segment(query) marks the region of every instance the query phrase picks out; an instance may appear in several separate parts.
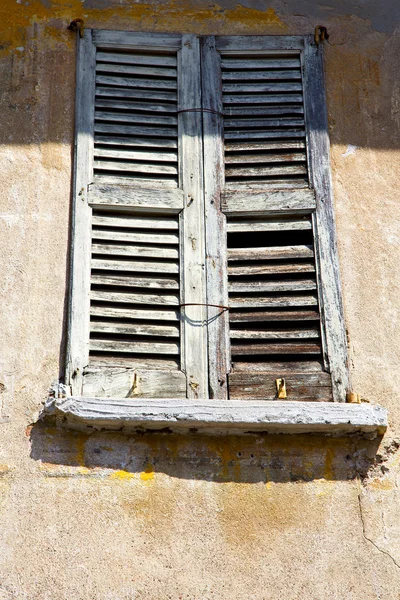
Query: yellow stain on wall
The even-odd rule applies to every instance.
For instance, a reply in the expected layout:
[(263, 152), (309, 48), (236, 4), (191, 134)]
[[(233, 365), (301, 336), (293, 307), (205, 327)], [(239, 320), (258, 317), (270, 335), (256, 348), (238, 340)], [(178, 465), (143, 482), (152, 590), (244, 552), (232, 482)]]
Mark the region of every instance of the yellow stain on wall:
[(119, 470), (112, 473), (109, 477), (109, 479), (114, 480), (127, 481), (132, 480), (135, 476), (135, 474), (124, 470)]
[(327, 448), (325, 456), (324, 475), (325, 480), (329, 480), (333, 479), (333, 467), (332, 469), (333, 463), (334, 453), (332, 449), (333, 448)]
[(225, 9), (217, 4), (205, 7), (194, 7), (190, 1), (179, 1), (125, 4), (104, 8), (85, 9), (80, 0), (52, 0), (45, 6), (41, 0), (33, 0), (19, 4), (14, 0), (1, 0), (0, 13), (1, 32), (0, 45), (0, 53), (23, 48), (27, 39), (27, 29), (34, 25), (43, 26), (45, 38), (70, 44), (74, 43), (75, 35), (65, 29), (72, 19), (83, 18), (86, 27), (126, 29), (148, 31), (180, 31), (188, 33), (210, 34), (215, 33), (258, 33), (262, 34), (278, 32), (286, 27), (271, 7), (264, 11), (252, 8), (247, 8), (239, 4), (230, 9)]
[(154, 479), (154, 473), (153, 466), (150, 464), (148, 464), (145, 470), (145, 471), (140, 473), (140, 479), (143, 481), (149, 481)]

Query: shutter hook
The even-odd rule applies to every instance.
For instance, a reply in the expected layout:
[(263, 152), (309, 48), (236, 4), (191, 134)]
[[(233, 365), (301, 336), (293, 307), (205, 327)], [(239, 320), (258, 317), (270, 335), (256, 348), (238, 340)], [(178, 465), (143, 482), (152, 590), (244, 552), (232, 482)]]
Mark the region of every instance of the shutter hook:
[(317, 46), (318, 45), (322, 42), (329, 39), (329, 35), (326, 27), (324, 26), (318, 25), (315, 29), (314, 35), (314, 39)]
[(83, 19), (79, 18), (73, 20), (67, 28), (69, 30), (74, 31), (78, 31), (79, 29), (79, 35), (81, 39), (84, 37), (84, 23)]

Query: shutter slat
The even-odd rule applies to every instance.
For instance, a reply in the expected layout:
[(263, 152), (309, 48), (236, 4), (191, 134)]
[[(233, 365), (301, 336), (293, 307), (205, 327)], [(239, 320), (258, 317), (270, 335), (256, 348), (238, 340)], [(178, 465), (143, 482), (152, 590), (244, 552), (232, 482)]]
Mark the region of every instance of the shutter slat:
[[(225, 153), (241, 151), (252, 151), (273, 150), (273, 151), (297, 149), (305, 149), (305, 140), (268, 140), (266, 141), (259, 141), (245, 142), (241, 141), (233, 142), (225, 142)], [(230, 155), (226, 153), (226, 156), (229, 160)]]
[(177, 110), (177, 104), (157, 103), (126, 101), (113, 98), (114, 99), (110, 99), (99, 97), (96, 98), (95, 105), (96, 108), (104, 108), (109, 109), (131, 111), (155, 113), (175, 113)]
[[(280, 129), (272, 130), (266, 129), (261, 131), (257, 130), (248, 130), (244, 131), (238, 130), (229, 130), (225, 132), (225, 139), (230, 140), (253, 140), (267, 138), (305, 138), (305, 133), (304, 129), (298, 129)], [(267, 163), (267, 157), (266, 160)]]
[(158, 88), (164, 90), (177, 90), (177, 85), (175, 80), (157, 80), (133, 78), (129, 78), (121, 76), (103, 75), (96, 75), (96, 84), (105, 85), (140, 89), (145, 88), (153, 89), (151, 88)]
[(249, 116), (262, 117), (283, 115), (287, 116), (296, 115), (304, 115), (304, 110), (302, 104), (293, 104), (295, 105), (273, 106), (224, 106), (224, 112), (225, 116), (230, 117), (236, 116), (240, 117)]
[[(95, 118), (98, 121), (110, 121), (130, 123), (140, 123), (146, 125), (152, 125), (156, 124), (177, 126), (177, 117), (173, 116), (157, 115), (149, 115), (140, 113), (138, 114), (132, 114), (125, 112), (115, 112), (95, 111)], [(298, 122), (294, 122), (295, 125)]]
[(272, 94), (268, 95), (264, 94), (256, 94), (252, 95), (244, 94), (223, 94), (223, 100), (224, 104), (243, 104), (247, 105), (258, 104), (268, 104), (297, 103), (301, 104), (302, 100), (302, 94), (290, 93), (286, 94)]
[(262, 292), (305, 291), (314, 290), (317, 288), (315, 280), (309, 279), (303, 279), (305, 280), (273, 281), (246, 281), (236, 280), (229, 283), (228, 291), (234, 293), (247, 292)]
[(124, 323), (106, 322), (100, 322), (96, 321), (91, 323), (90, 327), (90, 331), (96, 333), (107, 333), (123, 335), (149, 336), (168, 337), (179, 338), (179, 326), (163, 326), (151, 324)]
[(292, 355), (295, 354), (299, 355), (308, 354), (320, 354), (321, 350), (321, 345), (316, 343), (308, 343), (300, 342), (298, 343), (263, 344), (249, 344), (243, 345), (231, 344), (231, 350), (232, 356), (253, 355), (265, 355), (288, 354)]
[(276, 400), (277, 394), (275, 379), (285, 375), (285, 382), (288, 399), (295, 401), (332, 401), (332, 392), (330, 378), (328, 373), (306, 374), (301, 373), (297, 374), (290, 371), (287, 374), (278, 367), (270, 373), (252, 372), (252, 365), (248, 364), (248, 371), (243, 373), (235, 373), (229, 375), (229, 379), (230, 399), (240, 398), (245, 400), (250, 399)]
[(268, 127), (304, 127), (304, 119), (298, 118), (282, 117), (279, 119), (267, 118), (261, 119), (253, 118), (250, 120), (247, 118), (225, 118), (224, 123), (224, 128), (240, 128), (242, 127), (247, 129), (251, 128)]
[(120, 64), (131, 64), (152, 66), (155, 65), (159, 65), (163, 67), (176, 67), (177, 63), (176, 56), (169, 56), (164, 54), (159, 56), (144, 54), (133, 53), (115, 52), (98, 51), (96, 56), (97, 62), (113, 63)]
[(177, 92), (174, 92), (157, 89), (151, 90), (120, 87), (111, 88), (98, 85), (96, 88), (96, 97), (104, 97), (124, 99), (130, 99), (139, 100), (144, 102), (149, 101), (159, 100), (163, 102), (172, 102), (176, 107), (177, 97)]
[(264, 163), (268, 160), (268, 163), (305, 162), (306, 160), (306, 155), (304, 151), (299, 153), (283, 154), (238, 154), (227, 154), (225, 158), (225, 163), (227, 170), (231, 169), (230, 165), (253, 163)]
[(249, 339), (258, 340), (281, 339), (301, 339), (320, 338), (320, 332), (318, 328), (310, 329), (277, 330), (278, 331), (273, 330), (269, 331), (265, 330), (256, 331), (258, 330), (236, 330), (231, 328), (230, 333), (231, 339)]
[(226, 168), (225, 174), (226, 178), (251, 177), (277, 176), (296, 175), (307, 175), (307, 168), (305, 165), (297, 164), (295, 165), (270, 166), (254, 167), (255, 168), (247, 167)]
[(179, 253), (177, 249), (171, 248), (144, 246), (114, 245), (100, 244), (92, 244), (92, 250), (93, 254), (99, 254), (136, 257), (149, 258), (179, 259)]
[(92, 217), (92, 225), (97, 226), (117, 227), (126, 228), (131, 226), (138, 229), (174, 230), (178, 230), (178, 224), (176, 219), (171, 219), (165, 218), (161, 219), (156, 217), (148, 217), (138, 216), (132, 217), (128, 215), (116, 215), (107, 213), (106, 215), (95, 213)]
[(241, 276), (270, 275), (281, 274), (304, 273), (311, 273), (315, 272), (315, 265), (309, 261), (305, 263), (275, 264), (274, 263), (255, 265), (251, 263), (243, 265), (228, 265), (228, 276)]
[(317, 306), (318, 302), (317, 297), (312, 295), (304, 296), (260, 296), (252, 297), (242, 296), (240, 297), (231, 295), (229, 301), (229, 306), (233, 308), (246, 308), (269, 307), (275, 307), (310, 306)]
[(319, 320), (320, 318), (318, 310), (313, 309), (301, 310), (297, 309), (295, 310), (274, 311), (268, 310), (262, 310), (241, 312), (241, 311), (230, 311), (230, 322), (235, 323), (268, 322), (289, 321), (287, 322), (298, 321), (310, 321)]
[(113, 241), (140, 242), (150, 244), (177, 244), (179, 240), (178, 234), (170, 233), (172, 234), (155, 234), (148, 232), (141, 232), (123, 231), (119, 230), (115, 231), (106, 229), (93, 229), (92, 234), (92, 239), (101, 239)]
[(172, 127), (168, 129), (159, 127), (148, 127), (142, 126), (110, 124), (109, 123), (95, 122), (95, 133), (108, 133), (123, 134), (137, 136), (154, 137), (161, 136), (168, 137), (177, 137), (177, 127)]
[(289, 80), (293, 79), (297, 80), (301, 80), (301, 73), (300, 69), (292, 70), (275, 70), (272, 69), (268, 70), (260, 70), (228, 71), (222, 73), (222, 81), (243, 80), (247, 81), (254, 80)]
[(301, 65), (299, 57), (285, 58), (280, 59), (271, 57), (267, 58), (252, 58), (250, 57), (244, 60), (243, 59), (229, 58), (228, 55), (222, 55), (221, 65), (222, 69), (261, 69), (265, 70), (274, 69), (287, 69), (300, 68)]
[(179, 274), (179, 264), (175, 262), (133, 261), (127, 261), (107, 259), (100, 259), (92, 258), (91, 265), (92, 263), (92, 269), (118, 271), (122, 271), (144, 273), (152, 273), (175, 274)]
[(137, 292), (139, 293), (110, 292), (105, 290), (99, 291), (92, 289), (91, 294), (91, 299), (97, 301), (116, 303), (145, 304), (157, 306), (161, 305), (172, 306), (179, 306), (179, 297), (175, 295), (148, 294)]
[(106, 305), (94, 305), (92, 304), (90, 312), (91, 316), (105, 318), (146, 320), (163, 321), (179, 321), (179, 312), (171, 310), (147, 309), (133, 307), (126, 308), (122, 308), (118, 306), (114, 307)]
[(170, 162), (177, 163), (177, 152), (148, 152), (119, 149), (118, 150), (105, 148), (96, 148), (94, 155), (97, 158), (109, 158), (122, 160), (145, 161)]
[(109, 161), (99, 160), (94, 160), (94, 168), (98, 170), (107, 171), (116, 171), (136, 173), (158, 174), (171, 175), (178, 175), (178, 167), (166, 165), (150, 164), (130, 162)]
[(95, 135), (95, 143), (104, 145), (105, 144), (122, 147), (127, 146), (133, 147), (160, 148), (176, 149), (178, 147), (176, 139), (154, 138), (147, 137), (139, 138), (134, 136), (128, 137), (111, 136), (99, 135)]
[(284, 259), (294, 259), (309, 258), (314, 256), (314, 252), (312, 246), (304, 245), (300, 245), (296, 246), (286, 246), (246, 248), (228, 248), (228, 260), (235, 261), (253, 260)]
[(228, 221), (227, 228), (228, 233), (251, 231), (279, 231), (302, 230), (312, 230), (312, 225), (310, 217), (303, 220), (295, 219), (279, 220), (273, 221), (275, 220), (264, 221), (260, 220), (256, 221), (252, 220)]
[[(106, 73), (110, 75), (118, 74), (125, 75), (139, 75), (148, 77), (153, 76), (159, 78), (176, 78), (177, 74), (176, 69), (170, 68), (158, 67), (129, 64), (115, 64), (98, 62), (97, 67), (97, 73)], [(154, 81), (149, 82), (145, 81), (148, 85), (150, 82), (150, 87), (154, 86)], [(149, 85), (144, 86), (149, 88)]]
[(113, 352), (136, 353), (168, 355), (179, 355), (179, 345), (171, 343), (129, 341), (118, 341), (110, 340), (92, 339), (90, 342), (90, 350), (94, 351)]
[(92, 274), (92, 283), (98, 285), (118, 286), (129, 287), (155, 289), (179, 289), (179, 279), (142, 277), (125, 275), (121, 276), (111, 275), (104, 275)]

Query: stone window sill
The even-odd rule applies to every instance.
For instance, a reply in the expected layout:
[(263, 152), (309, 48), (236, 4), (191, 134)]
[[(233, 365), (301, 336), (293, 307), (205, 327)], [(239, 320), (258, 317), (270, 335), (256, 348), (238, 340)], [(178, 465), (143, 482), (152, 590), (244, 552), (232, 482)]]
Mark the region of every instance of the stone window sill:
[(91, 398), (70, 396), (62, 398), (50, 398), (46, 404), (44, 414), (55, 416), (58, 423), (71, 428), (80, 429), (84, 428), (129, 431), (148, 429), (154, 430), (167, 428), (174, 432), (196, 431), (207, 433), (218, 433), (241, 434), (251, 432), (281, 433), (285, 434), (314, 433), (336, 436), (355, 435), (372, 438), (385, 433), (387, 426), (387, 411), (382, 407), (365, 403), (360, 404), (250, 400), (238, 401), (168, 399), (146, 399)]

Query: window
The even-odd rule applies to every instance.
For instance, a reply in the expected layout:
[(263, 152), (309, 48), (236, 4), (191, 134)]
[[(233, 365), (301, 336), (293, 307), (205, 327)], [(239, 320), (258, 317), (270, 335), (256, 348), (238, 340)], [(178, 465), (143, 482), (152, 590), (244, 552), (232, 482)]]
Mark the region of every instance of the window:
[(75, 184), (67, 377), (73, 396), (123, 398), (255, 399), (273, 400), (286, 394), (287, 400), (345, 401), (348, 384), (345, 331), (342, 313), (333, 217), (321, 49), (311, 36), (204, 37), (86, 30), (78, 51)]

